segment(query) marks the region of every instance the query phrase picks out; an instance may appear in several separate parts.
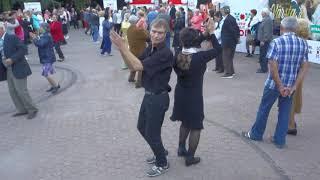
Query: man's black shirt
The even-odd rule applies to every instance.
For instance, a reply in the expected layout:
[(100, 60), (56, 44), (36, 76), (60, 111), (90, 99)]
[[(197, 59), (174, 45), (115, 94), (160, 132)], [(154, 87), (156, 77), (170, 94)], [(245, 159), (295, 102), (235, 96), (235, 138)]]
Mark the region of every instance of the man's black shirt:
[(139, 59), (141, 60), (143, 66), (142, 81), (142, 85), (145, 89), (145, 90), (156, 94), (159, 93), (166, 91), (170, 91), (172, 89), (169, 85), (170, 76), (172, 71), (173, 61), (174, 63), (173, 56), (173, 55), (170, 49), (166, 47), (164, 42), (155, 47), (152, 50), (152, 46), (150, 45), (145, 49), (143, 53)]

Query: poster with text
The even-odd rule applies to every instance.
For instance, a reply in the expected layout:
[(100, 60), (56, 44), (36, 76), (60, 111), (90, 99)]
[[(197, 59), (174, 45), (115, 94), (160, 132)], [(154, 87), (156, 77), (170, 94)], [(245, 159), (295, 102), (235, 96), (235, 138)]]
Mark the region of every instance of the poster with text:
[(117, 0), (103, 0), (103, 2), (104, 8), (108, 7), (113, 10), (117, 10)]
[(30, 11), (33, 12), (41, 12), (41, 3), (39, 2), (27, 2), (29, 3), (24, 3), (24, 10)]
[(310, 26), (311, 35), (311, 39), (316, 41), (320, 41), (320, 0), (284, 0), (280, 1), (276, 0), (269, 0), (269, 6), (274, 16), (277, 25), (279, 26), (281, 20), (285, 17), (290, 16), (294, 16), (300, 18), (306, 19), (309, 22)]

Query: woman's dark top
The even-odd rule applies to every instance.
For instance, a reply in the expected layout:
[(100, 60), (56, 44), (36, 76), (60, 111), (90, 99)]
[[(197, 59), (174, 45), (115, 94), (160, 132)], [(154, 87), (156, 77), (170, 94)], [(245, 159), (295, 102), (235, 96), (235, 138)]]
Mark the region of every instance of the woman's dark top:
[(51, 33), (45, 33), (38, 36), (40, 37), (33, 40), (33, 41), (36, 47), (38, 47), (38, 52), (41, 65), (42, 64), (50, 63), (54, 63), (56, 60), (56, 59), (53, 48), (54, 46), (53, 40), (50, 34)]
[[(185, 55), (181, 53), (175, 57), (174, 70), (177, 75), (177, 82), (175, 90), (173, 112), (170, 120), (177, 121), (175, 120), (182, 121), (182, 125), (187, 128), (194, 129), (203, 129), (204, 110), (203, 95), (203, 78), (207, 67), (206, 63), (218, 56), (221, 51), (221, 47), (216, 39), (215, 35), (211, 35), (211, 40), (214, 48), (204, 51), (200, 51), (196, 53), (188, 55)], [(181, 61), (181, 57), (185, 59), (184, 61)]]

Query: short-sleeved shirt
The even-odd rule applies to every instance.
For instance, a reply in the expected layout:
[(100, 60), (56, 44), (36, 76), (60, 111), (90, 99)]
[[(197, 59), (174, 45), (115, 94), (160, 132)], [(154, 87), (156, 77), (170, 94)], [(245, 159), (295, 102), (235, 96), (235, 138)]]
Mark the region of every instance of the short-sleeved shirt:
[[(278, 72), (282, 83), (284, 87), (292, 87), (297, 79), (297, 75), (302, 64), (303, 63), (308, 61), (308, 46), (307, 41), (303, 39), (298, 37), (295, 33), (284, 33), (283, 35), (275, 39), (271, 42), (267, 53), (267, 57), (269, 61), (276, 61), (278, 65)], [(265, 83), (265, 86), (271, 89), (276, 89), (275, 81), (272, 78), (271, 72), (268, 77)]]
[(142, 85), (145, 89), (145, 90), (156, 94), (159, 93), (166, 91), (170, 91), (172, 89), (169, 85), (170, 76), (171, 74), (174, 60), (173, 59), (173, 55), (170, 49), (165, 46), (165, 43), (162, 43), (152, 49), (151, 45), (148, 46), (140, 57), (139, 59), (141, 60), (143, 66), (142, 79)]

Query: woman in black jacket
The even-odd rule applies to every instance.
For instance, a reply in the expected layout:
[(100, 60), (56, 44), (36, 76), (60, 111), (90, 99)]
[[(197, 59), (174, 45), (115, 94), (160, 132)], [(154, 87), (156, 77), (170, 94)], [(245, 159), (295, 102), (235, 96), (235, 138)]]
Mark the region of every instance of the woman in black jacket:
[[(170, 120), (176, 121), (177, 120), (182, 122), (180, 127), (179, 138), (178, 156), (184, 156), (186, 166), (199, 163), (201, 158), (197, 157), (194, 157), (200, 138), (200, 133), (203, 128), (204, 111), (203, 94), (203, 79), (207, 66), (208, 62), (218, 56), (221, 52), (221, 48), (214, 34), (214, 27), (209, 27), (208, 32), (213, 48), (203, 51), (198, 48), (203, 40), (208, 38), (203, 38), (200, 32), (191, 28), (184, 28), (180, 33), (180, 38), (182, 45), (182, 51), (175, 55), (174, 69), (177, 75), (177, 82), (175, 90), (173, 112)], [(189, 135), (189, 149), (186, 151), (186, 140)]]

